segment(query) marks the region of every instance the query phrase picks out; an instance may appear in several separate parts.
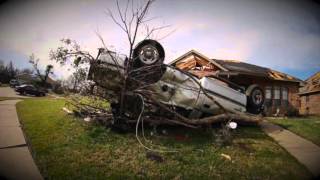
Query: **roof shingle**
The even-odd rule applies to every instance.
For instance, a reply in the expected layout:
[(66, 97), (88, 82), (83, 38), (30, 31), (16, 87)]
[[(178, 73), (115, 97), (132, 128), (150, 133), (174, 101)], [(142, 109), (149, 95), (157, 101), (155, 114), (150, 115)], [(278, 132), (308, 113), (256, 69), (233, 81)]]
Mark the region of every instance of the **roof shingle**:
[(272, 69), (259, 66), (239, 61), (231, 60), (224, 60), (212, 59), (227, 69), (231, 72), (235, 73), (236, 72), (240, 74), (245, 74), (257, 76), (265, 77), (269, 79), (283, 81), (302, 82), (304, 82), (303, 81), (297, 78), (284, 73), (273, 70)]

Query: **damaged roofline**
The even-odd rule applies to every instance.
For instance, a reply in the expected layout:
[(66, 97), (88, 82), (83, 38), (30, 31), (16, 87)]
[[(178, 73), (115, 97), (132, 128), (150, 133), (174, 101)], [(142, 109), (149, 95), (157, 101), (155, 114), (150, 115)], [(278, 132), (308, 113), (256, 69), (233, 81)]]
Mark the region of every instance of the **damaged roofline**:
[[(229, 72), (220, 71), (216, 74), (219, 76), (230, 76), (247, 75), (254, 76), (264, 78), (275, 81), (293, 82), (294, 82), (302, 84), (301, 83), (303, 84), (305, 82), (301, 80), (294, 80), (280, 79), (276, 79), (268, 77), (263, 74), (256, 73), (242, 72), (229, 71)], [(302, 86), (304, 85), (299, 85)]]
[(192, 54), (194, 54), (194, 55), (204, 59), (218, 67), (222, 70), (225, 71), (229, 71), (229, 70), (225, 68), (221, 65), (213, 60), (204, 55), (193, 49), (188, 52), (177, 58), (169, 63), (169, 65), (172, 65), (178, 62), (188, 56)]

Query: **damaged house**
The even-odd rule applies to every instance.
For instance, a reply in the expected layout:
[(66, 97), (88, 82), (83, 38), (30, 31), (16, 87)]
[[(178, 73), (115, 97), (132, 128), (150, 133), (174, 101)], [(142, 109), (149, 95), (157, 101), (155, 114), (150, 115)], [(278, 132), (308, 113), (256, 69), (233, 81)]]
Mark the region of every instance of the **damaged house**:
[(200, 53), (194, 50), (192, 50), (170, 62), (170, 65), (174, 66), (182, 70), (190, 72), (200, 78), (214, 76), (223, 78), (241, 86), (245, 89), (254, 84), (258, 85), (264, 92), (265, 101), (264, 104), (265, 109), (264, 112), (268, 115), (292, 115), (297, 114), (300, 106), (299, 94), (299, 87), (303, 84), (301, 80), (292, 76), (271, 69), (233, 60), (225, 60), (211, 59)]
[(306, 80), (306, 85), (302, 88), (300, 89), (300, 93), (299, 93), (301, 100), (300, 114), (307, 115), (320, 115), (320, 104), (319, 106), (320, 98), (320, 72), (317, 72), (317, 73), (313, 75)]

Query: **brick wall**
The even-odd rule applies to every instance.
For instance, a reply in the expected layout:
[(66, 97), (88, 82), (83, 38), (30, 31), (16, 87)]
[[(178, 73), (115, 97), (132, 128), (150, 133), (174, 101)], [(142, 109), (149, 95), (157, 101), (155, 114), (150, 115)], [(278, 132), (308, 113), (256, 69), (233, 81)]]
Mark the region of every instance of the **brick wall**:
[[(231, 77), (230, 80), (242, 86), (246, 87), (252, 84), (257, 84), (265, 91), (266, 87), (271, 87), (272, 89), (272, 95), (273, 97), (273, 88), (275, 87), (279, 87), (280, 89), (280, 100), (277, 100), (279, 101), (273, 99), (269, 100), (269, 103), (266, 102), (266, 114), (268, 115), (272, 115), (276, 113), (278, 108), (279, 108), (280, 112), (278, 113), (281, 115), (293, 115), (299, 113), (300, 105), (300, 98), (298, 94), (299, 90), (299, 83), (295, 82), (279, 81), (271, 80), (259, 77), (251, 76), (247, 76), (241, 75), (239, 76)], [(281, 100), (282, 98), (281, 88), (287, 88), (288, 90), (288, 100), (286, 101)]]
[(311, 94), (309, 94), (301, 95), (301, 105), (299, 110), (300, 114), (307, 115), (320, 115), (320, 92), (317, 93)]
[[(300, 105), (300, 99), (298, 94), (299, 90), (299, 86), (297, 83), (285, 82), (278, 82), (274, 81), (276, 82), (272, 82), (261, 84), (264, 90), (268, 86), (273, 88), (276, 87), (280, 87), (280, 100), (279, 100), (271, 99), (271, 104), (272, 104), (267, 110), (266, 114), (268, 115), (272, 115), (276, 113), (278, 108), (280, 110), (278, 115), (297, 115), (299, 111)], [(288, 100), (283, 100), (281, 88), (287, 88), (288, 92)]]

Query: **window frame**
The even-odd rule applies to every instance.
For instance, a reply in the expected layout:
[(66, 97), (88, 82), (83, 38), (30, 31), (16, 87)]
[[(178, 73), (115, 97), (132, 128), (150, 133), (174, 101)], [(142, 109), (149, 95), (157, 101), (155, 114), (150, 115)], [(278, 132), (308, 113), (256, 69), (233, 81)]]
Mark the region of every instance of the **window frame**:
[[(277, 100), (281, 100), (281, 90), (280, 86), (274, 86), (273, 89), (273, 98), (271, 99)], [(278, 98), (276, 98), (276, 95), (278, 95)]]
[[(281, 87), (281, 99), (285, 101), (288, 101), (289, 97), (289, 88), (285, 87)], [(286, 96), (285, 97), (283, 92), (286, 92)]]
[[(273, 98), (272, 94), (273, 96), (272, 90), (272, 86), (266, 86), (265, 89), (265, 98), (266, 100), (270, 100)], [(267, 96), (267, 92), (269, 92), (270, 97)]]

